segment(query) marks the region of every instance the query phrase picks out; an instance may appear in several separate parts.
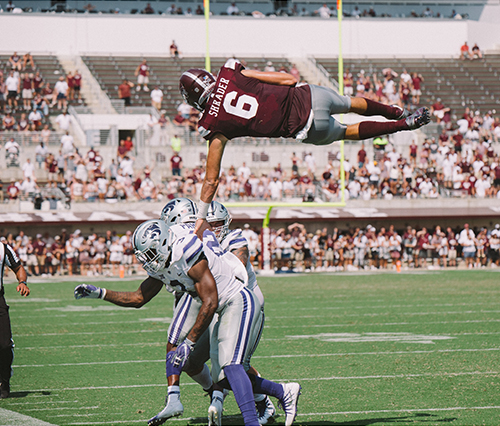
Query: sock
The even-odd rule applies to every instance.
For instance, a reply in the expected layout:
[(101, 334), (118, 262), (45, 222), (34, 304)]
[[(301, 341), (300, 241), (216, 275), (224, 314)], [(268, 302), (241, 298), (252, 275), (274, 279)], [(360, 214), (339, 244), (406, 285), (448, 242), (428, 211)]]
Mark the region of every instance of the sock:
[(168, 386), (168, 402), (166, 403), (176, 401), (180, 399), (180, 387), (175, 385), (171, 386)]
[(259, 424), (255, 408), (255, 403), (252, 390), (252, 384), (243, 366), (241, 364), (237, 365), (229, 365), (223, 368), (232, 389), (236, 401), (243, 416), (245, 426), (258, 426)]
[(254, 398), (255, 402), (259, 402), (263, 401), (266, 397), (266, 395), (264, 394), (258, 394), (254, 393)]
[(171, 351), (167, 353), (166, 360), (166, 374), (167, 378), (173, 375), (177, 375), (180, 376), (182, 369), (179, 367), (174, 367), (174, 366), (171, 361), (174, 356), (175, 352), (176, 351)]
[(191, 376), (192, 379), (201, 385), (203, 389), (210, 389), (213, 384), (212, 378), (208, 367), (205, 363), (201, 372), (195, 375)]
[(282, 385), (259, 377), (255, 377), (253, 389), (255, 393), (269, 395), (275, 397), (279, 400), (282, 400), (284, 395), (284, 390)]
[(368, 99), (364, 98), (367, 103), (367, 110), (360, 115), (367, 116), (380, 115), (392, 120), (398, 119), (402, 112), (399, 108), (393, 106), (387, 105)]
[(406, 130), (410, 130), (404, 118), (402, 120), (390, 122), (381, 122), (365, 121), (359, 123), (359, 139), (362, 140), (371, 138), (387, 134), (391, 134), (399, 131)]

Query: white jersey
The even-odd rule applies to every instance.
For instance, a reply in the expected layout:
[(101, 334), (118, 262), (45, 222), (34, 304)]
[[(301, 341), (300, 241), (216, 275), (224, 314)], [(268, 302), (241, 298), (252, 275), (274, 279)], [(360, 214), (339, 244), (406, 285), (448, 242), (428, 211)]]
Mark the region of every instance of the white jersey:
[[(230, 252), (236, 249), (244, 247), (248, 247), (248, 242), (242, 233), (242, 229), (236, 229), (227, 234), (223, 239), (220, 244), (222, 249), (225, 251)], [(257, 278), (253, 267), (249, 259), (246, 265), (246, 269), (248, 276), (248, 282), (247, 286), (250, 290), (254, 290), (257, 284)]]
[(211, 231), (205, 230), (202, 243), (193, 232), (194, 224), (179, 224), (172, 226), (169, 230), (169, 244), (171, 244), (171, 257), (169, 266), (150, 276), (163, 282), (169, 291), (187, 292), (196, 299), (200, 300), (196, 292), (194, 280), (188, 275), (188, 271), (196, 264), (202, 252), (207, 259), (209, 268), (216, 282), (218, 294), (219, 310), (224, 307), (228, 300), (246, 286), (248, 277), (245, 269), (237, 257), (230, 253), (222, 250), (214, 235)]

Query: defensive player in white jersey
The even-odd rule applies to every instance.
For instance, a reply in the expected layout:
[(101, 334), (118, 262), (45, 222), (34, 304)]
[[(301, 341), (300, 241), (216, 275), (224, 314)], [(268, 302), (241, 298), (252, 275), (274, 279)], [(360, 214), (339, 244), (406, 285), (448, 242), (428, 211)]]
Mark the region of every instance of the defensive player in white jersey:
[[(217, 201), (212, 201), (207, 214), (207, 221), (218, 240), (223, 250), (231, 252), (239, 259), (246, 268), (248, 276), (248, 281), (247, 288), (251, 289), (257, 297), (261, 305), (262, 311), (264, 310), (264, 297), (258, 284), (256, 274), (249, 258), (248, 242), (242, 234), (241, 229), (229, 230), (229, 226), (232, 220), (231, 215), (224, 205)], [(272, 421), (276, 410), (271, 400), (267, 395), (259, 394), (254, 395), (258, 412), (260, 425), (264, 425)], [(211, 411), (222, 411), (220, 395), (216, 391), (212, 399), (213, 401), (209, 410), (209, 419)], [(251, 374), (260, 375), (253, 367), (250, 367)], [(264, 324), (264, 312), (263, 315), (262, 327), (260, 333), (261, 335)]]
[[(148, 279), (163, 283), (170, 291), (191, 292), (193, 296), (202, 303), (195, 323), (186, 338), (176, 349), (167, 355), (167, 368), (175, 375), (180, 376), (182, 369), (199, 338), (208, 327), (216, 311), (219, 315), (219, 321), (212, 337), (212, 345), (218, 347), (218, 357), (212, 359), (213, 376), (232, 389), (246, 425), (254, 425), (258, 424), (254, 403), (253, 392), (269, 394), (279, 399), (286, 413), (286, 424), (291, 425), (296, 415), (297, 400), (300, 393), (300, 386), (296, 383), (282, 385), (253, 376), (248, 376), (246, 372), (260, 328), (262, 317), (259, 301), (253, 293), (245, 287), (247, 275), (241, 263), (233, 254), (222, 251), (212, 232), (204, 231), (203, 243), (192, 233), (193, 227), (183, 224), (174, 226), (169, 229), (163, 221), (153, 220), (141, 224), (135, 231), (133, 238), (136, 255), (149, 275)], [(83, 285), (75, 288), (75, 297), (100, 297), (108, 300), (106, 289), (99, 289), (93, 286)]]

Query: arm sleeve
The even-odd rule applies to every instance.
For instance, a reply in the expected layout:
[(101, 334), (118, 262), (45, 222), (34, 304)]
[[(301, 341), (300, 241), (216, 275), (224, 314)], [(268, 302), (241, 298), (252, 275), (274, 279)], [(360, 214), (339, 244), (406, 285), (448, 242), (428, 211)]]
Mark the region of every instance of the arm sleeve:
[(14, 251), (9, 245), (5, 244), (4, 243), (5, 253), (5, 259), (7, 266), (14, 270), (21, 266), (21, 262)]

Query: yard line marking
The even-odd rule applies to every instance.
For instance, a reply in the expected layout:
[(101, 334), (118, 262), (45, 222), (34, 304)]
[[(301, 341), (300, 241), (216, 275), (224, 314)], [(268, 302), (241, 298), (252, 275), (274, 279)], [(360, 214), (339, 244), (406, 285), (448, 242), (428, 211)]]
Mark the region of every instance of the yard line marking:
[(145, 342), (143, 343), (139, 343), (117, 344), (100, 344), (78, 345), (56, 346), (37, 347), (17, 347), (16, 345), (16, 350), (24, 349), (25, 350), (34, 350), (41, 349), (39, 350), (54, 349), (75, 348), (106, 347), (113, 347), (136, 346), (164, 346), (167, 344), (164, 342)]
[(386, 323), (352, 324), (323, 324), (309, 325), (305, 324), (299, 325), (279, 325), (281, 326), (271, 325), (273, 326), (266, 325), (265, 328), (286, 328), (305, 327), (309, 328), (334, 327), (342, 327), (365, 326), (382, 326), (405, 325), (421, 325), (450, 324), (483, 323), (487, 323), (500, 322), (500, 319), (492, 319), (488, 320), (474, 320), (452, 321), (442, 321), (420, 322), (402, 322)]
[(73, 332), (67, 333), (63, 332), (57, 333), (42, 333), (20, 334), (15, 334), (16, 337), (20, 337), (51, 336), (57, 336), (80, 335), (87, 335), (110, 334), (116, 334), (139, 333), (146, 333), (163, 332), (167, 332), (169, 329), (158, 329), (154, 330), (135, 330), (113, 331), (91, 332)]
[(98, 406), (89, 406), (87, 407), (77, 407), (79, 408), (73, 407), (61, 407), (47, 408), (29, 409), (24, 410), (26, 411), (45, 411), (64, 410), (82, 410), (97, 409), (100, 407)]
[[(87, 322), (87, 321), (83, 324), (87, 325), (99, 325), (122, 324), (136, 324), (139, 322), (153, 322), (170, 323), (172, 319), (170, 318), (166, 318), (161, 321), (158, 319), (141, 319), (130, 321), (115, 321)], [(82, 326), (82, 322), (78, 322), (74, 323), (66, 323), (60, 325), (67, 326)], [(14, 328), (26, 328), (21, 324), (17, 324)]]
[(0, 426), (56, 426), (56, 425), (28, 416), (20, 414), (16, 412), (0, 408)]
[[(257, 356), (252, 357), (254, 358), (263, 359), (286, 358), (313, 357), (351, 356), (364, 355), (397, 355), (401, 354), (405, 355), (418, 354), (445, 353), (460, 352), (475, 352), (500, 351), (500, 348), (484, 348), (480, 349), (456, 349), (434, 350), (401, 351), (383, 352), (363, 352), (341, 353), (317, 354), (292, 354)], [(13, 365), (14, 368), (31, 368), (49, 367), (72, 366), (104, 365), (117, 364), (151, 363), (161, 362), (165, 362), (165, 358), (158, 360), (138, 360), (116, 361), (101, 361), (77, 363), (45, 364), (33, 365)]]
[[(416, 308), (423, 307), (427, 308), (432, 307), (442, 307), (465, 306), (497, 305), (493, 302), (480, 302), (478, 303), (451, 303), (423, 304), (401, 305), (383, 305), (349, 306), (343, 305), (338, 307), (334, 306), (317, 307), (305, 308), (297, 308), (297, 310), (305, 310), (309, 311), (314, 310), (332, 310), (345, 309), (349, 310), (354, 309), (360, 309), (364, 310), (369, 309), (381, 309), (404, 308)], [(270, 308), (265, 308), (271, 312), (276, 309)]]
[[(469, 314), (492, 313), (500, 313), (500, 310), (482, 310), (478, 311), (461, 311), (439, 312), (420, 312), (408, 313), (410, 312), (401, 313), (401, 315), (408, 316), (416, 316), (439, 315), (462, 315)], [(399, 314), (391, 312), (385, 312), (383, 313), (374, 313), (352, 314), (345, 314), (329, 315), (329, 317), (365, 317), (388, 316), (394, 316)], [(266, 316), (266, 320), (283, 319), (287, 319), (294, 318), (292, 319), (307, 318), (324, 318), (324, 315), (316, 315), (294, 316), (275, 316), (270, 315)]]
[[(163, 346), (166, 344), (163, 342), (138, 342), (140, 343), (116, 344), (104, 344), (72, 345), (51, 346), (47, 346), (25, 347), (16, 346), (16, 351), (23, 350), (40, 350), (55, 349), (76, 348), (107, 347), (114, 347), (137, 346)], [(443, 335), (444, 336), (465, 336), (476, 335), (480, 336), (493, 335), (499, 335), (500, 332), (474, 332), (472, 333), (436, 333), (437, 336)], [(285, 341), (294, 340), (292, 336), (287, 336), (283, 338), (262, 338), (261, 341)]]
[(34, 402), (36, 401), (28, 402), (10, 403), (9, 406), (21, 405), (25, 405), (44, 404), (60, 404), (75, 403), (79, 402), (76, 400), (74, 401), (46, 401)]
[(324, 413), (299, 413), (296, 415), (301, 416), (339, 415), (360, 414), (392, 413), (417, 412), (431, 411), (432, 412), (448, 411), (469, 410), (481, 410), (496, 409), (500, 409), (500, 406), (485, 406), (481, 407), (459, 407), (437, 408), (406, 409), (400, 409), (378, 410), (354, 411), (344, 411)]
[[(372, 410), (360, 411), (350, 411), (322, 413), (298, 413), (297, 416), (325, 416), (338, 415), (361, 414), (392, 413), (423, 412), (433, 412), (471, 410), (479, 410), (500, 409), (500, 406), (486, 406), (482, 407), (457, 407), (435, 408), (409, 409)], [(73, 426), (94, 425), (103, 425), (125, 423), (140, 423), (148, 421), (144, 419), (145, 420), (131, 420), (117, 421), (95, 422), (80, 422), (68, 423), (67, 425)], [(172, 418), (168, 421), (176, 421), (197, 420), (193, 417), (187, 418)], [(224, 416), (229, 419), (241, 419), (241, 416), (232, 416)]]
[[(483, 375), (488, 376), (488, 375), (495, 376), (500, 375), (500, 372), (494, 371), (487, 371), (485, 372), (459, 372), (455, 373), (451, 372), (433, 373), (417, 373), (390, 375), (378, 375), (356, 376), (336, 376), (328, 377), (300, 378), (286, 379), (280, 378), (268, 380), (275, 381), (295, 382), (310, 381), (350, 380), (384, 379), (392, 379), (418, 377), (447, 377), (470, 376), (476, 375), (481, 376)], [(29, 391), (72, 391), (95, 390), (128, 389), (158, 387), (167, 387), (166, 383), (160, 384), (148, 384), (128, 385), (106, 386), (96, 386), (69, 388), (34, 390)], [(192, 382), (190, 383), (181, 383), (181, 387), (186, 386), (198, 386), (197, 383)]]

